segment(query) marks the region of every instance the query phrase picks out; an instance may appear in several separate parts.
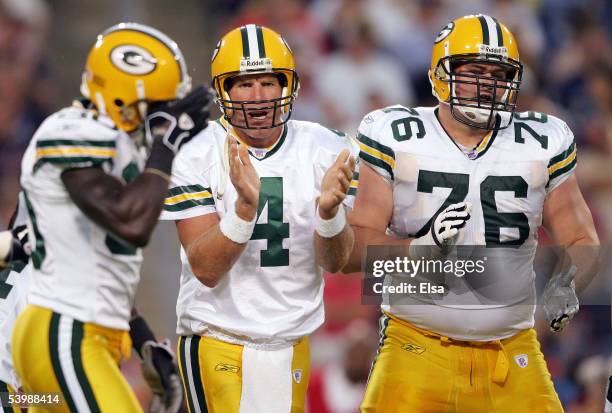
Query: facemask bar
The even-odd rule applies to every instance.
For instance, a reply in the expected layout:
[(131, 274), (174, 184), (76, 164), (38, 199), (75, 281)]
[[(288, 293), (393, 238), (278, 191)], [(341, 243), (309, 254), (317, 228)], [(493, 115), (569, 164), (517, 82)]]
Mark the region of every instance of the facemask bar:
[[(217, 103), (226, 120), (232, 126), (243, 129), (250, 129), (254, 130), (274, 128), (286, 124), (290, 118), (292, 111), (294, 100), (293, 96), (265, 100), (251, 101), (239, 101), (233, 100), (217, 99)], [(271, 110), (273, 114), (270, 125), (260, 126), (256, 127), (249, 124), (249, 113), (260, 111)], [(245, 123), (237, 123), (235, 116), (237, 112), (242, 113), (242, 118)]]
[[(457, 120), (472, 127), (489, 130), (500, 130), (509, 126), (517, 106), (517, 100), (522, 77), (522, 63), (511, 59), (503, 62), (485, 58), (479, 59), (469, 55), (462, 56), (447, 56), (440, 60), (437, 70), (443, 70), (445, 74), (442, 80), (448, 83), (450, 90), (450, 96), (448, 101), (453, 117)], [(478, 63), (497, 64), (512, 74), (505, 80), (490, 76), (466, 73), (458, 73), (451, 69), (465, 63)], [(458, 97), (456, 90), (458, 85), (469, 85), (476, 86), (476, 97)], [(496, 115), (500, 112), (507, 112), (503, 122), (495, 122)], [(491, 95), (492, 100), (485, 99), (481, 96), (485, 90)], [(500, 90), (504, 91), (501, 98), (497, 98)]]
[[(283, 72), (291, 73), (292, 77), (291, 85), (287, 85), (282, 88), (282, 96), (278, 98), (264, 100), (250, 101), (240, 101), (224, 99), (219, 95), (220, 91), (225, 91), (223, 83), (226, 79), (245, 73), (234, 72), (228, 73), (218, 76), (213, 79), (213, 86), (217, 93), (216, 102), (225, 119), (231, 125), (238, 128), (255, 130), (270, 129), (283, 125), (288, 122), (291, 116), (294, 102), (297, 97), (299, 86), (299, 79), (298, 75), (295, 71), (288, 69), (274, 69), (273, 73), (284, 74)], [(270, 125), (256, 127), (249, 124), (249, 112), (261, 111), (262, 110), (273, 110), (272, 121)], [(237, 111), (241, 112), (244, 120), (242, 124), (237, 123), (233, 116)], [(291, 94), (286, 94), (289, 89)], [(223, 94), (227, 97), (227, 91)]]

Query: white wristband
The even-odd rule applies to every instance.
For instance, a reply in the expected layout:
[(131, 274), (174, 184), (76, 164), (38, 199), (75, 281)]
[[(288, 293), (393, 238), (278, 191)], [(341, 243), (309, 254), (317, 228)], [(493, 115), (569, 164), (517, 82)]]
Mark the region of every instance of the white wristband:
[(320, 217), (318, 206), (315, 212), (316, 216), (316, 221), (315, 230), (321, 237), (326, 238), (331, 238), (339, 234), (344, 228), (346, 224), (346, 217), (344, 208), (341, 204), (337, 213), (332, 219), (326, 220)]
[(252, 221), (245, 221), (236, 214), (234, 210), (230, 210), (221, 220), (219, 224), (219, 228), (223, 235), (232, 241), (239, 244), (243, 244), (248, 242), (252, 235), (256, 222), (257, 215), (256, 214)]

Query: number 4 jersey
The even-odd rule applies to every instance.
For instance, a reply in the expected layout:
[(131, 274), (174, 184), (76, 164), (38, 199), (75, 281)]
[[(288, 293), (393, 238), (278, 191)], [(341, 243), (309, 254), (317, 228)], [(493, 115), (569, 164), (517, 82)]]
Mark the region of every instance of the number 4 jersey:
[(420, 237), (430, 229), (432, 218), (450, 204), (466, 200), (472, 203), (471, 218), (462, 232), (458, 245), (486, 247), (485, 255), (508, 254), (518, 259), (509, 260), (503, 268), (499, 289), (503, 289), (505, 295), (502, 301), (480, 305), (477, 299), (468, 306), (458, 305), (465, 302), (450, 294), (432, 305), (393, 305), (393, 301), (383, 303), (383, 309), (418, 326), (452, 338), (468, 340), (489, 340), (508, 337), (523, 329), (533, 326), (534, 302), (535, 295), (533, 261), (537, 243), (537, 232), (542, 223), (543, 206), (548, 194), (572, 174), (576, 164), (576, 150), (572, 132), (565, 123), (554, 117), (534, 112), (516, 114), (510, 127), (499, 131), (490, 131), (476, 148), (470, 150), (457, 146), (439, 122), (436, 108), (394, 106), (368, 113), (360, 124), (358, 138), (361, 148), (360, 157), (393, 187), (393, 212), (388, 231), (400, 237)]
[[(272, 149), (259, 153), (257, 148), (250, 148), (250, 156), (261, 182), (257, 222), (251, 239), (233, 267), (214, 288), (208, 288), (198, 281), (193, 274), (183, 248), (181, 252), (182, 269), (177, 307), (178, 335), (209, 334), (228, 341), (269, 344), (289, 342), (311, 333), (322, 324), (324, 317), (322, 297), (323, 283), (320, 270), (316, 263), (314, 254), (315, 202), (320, 193), (320, 184), (325, 173), (343, 149), (350, 149), (353, 156), (357, 159), (359, 150), (356, 142), (342, 133), (333, 131), (314, 123), (291, 120), (285, 126), (279, 140)], [(233, 207), (238, 196), (229, 179), (227, 124), (218, 121), (210, 123), (208, 127), (184, 147), (174, 161), (172, 182), (161, 219), (177, 220), (215, 213), (221, 218)], [(347, 207), (352, 207), (358, 178), (356, 173), (345, 201)]]

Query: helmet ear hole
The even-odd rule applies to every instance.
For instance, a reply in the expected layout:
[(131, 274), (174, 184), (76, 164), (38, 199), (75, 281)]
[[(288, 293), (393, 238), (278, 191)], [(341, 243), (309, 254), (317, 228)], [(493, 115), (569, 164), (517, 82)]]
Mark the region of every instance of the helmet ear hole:
[[(280, 72), (277, 76), (279, 83), (282, 88), (286, 88), (288, 86), (288, 82), (287, 77), (285, 74), (281, 73)], [(283, 93), (284, 95), (284, 92)]]
[(116, 106), (121, 108), (122, 106), (123, 108), (124, 104), (123, 100), (119, 99), (115, 99), (113, 102)]
[(232, 87), (233, 86), (236, 79), (236, 76), (230, 76), (223, 80), (223, 89), (225, 92), (229, 92), (229, 91)]

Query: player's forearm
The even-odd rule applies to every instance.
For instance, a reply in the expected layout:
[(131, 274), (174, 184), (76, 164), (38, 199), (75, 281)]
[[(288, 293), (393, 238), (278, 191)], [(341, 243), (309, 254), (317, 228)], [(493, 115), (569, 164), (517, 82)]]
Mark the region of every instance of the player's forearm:
[(411, 239), (402, 239), (386, 234), (385, 232), (370, 228), (356, 225), (352, 225), (355, 241), (347, 263), (341, 271), (345, 274), (362, 271), (362, 259), (367, 247), (372, 245), (399, 246), (405, 246), (409, 245)]
[(160, 215), (167, 192), (175, 153), (166, 146), (160, 137), (156, 136), (143, 172), (132, 182), (123, 187), (116, 204), (116, 208), (109, 209), (117, 215), (121, 224), (136, 233), (142, 235), (146, 243), (156, 225), (158, 219)]
[(87, 168), (66, 171), (62, 175), (62, 179), (72, 199), (82, 212), (99, 225), (136, 247), (141, 247), (146, 245), (157, 222), (168, 187), (168, 182), (163, 177), (150, 173), (143, 173), (128, 185), (124, 185), (116, 178), (105, 173), (99, 168)]
[(577, 239), (570, 245), (566, 247), (566, 252), (569, 256), (572, 264), (577, 267), (577, 272), (575, 277), (576, 289), (579, 292), (585, 289), (597, 274), (600, 268), (601, 263), (600, 244), (596, 232), (591, 235), (584, 235)]
[(229, 239), (222, 233), (217, 224), (199, 238), (193, 241), (189, 246), (186, 251), (189, 262), (193, 272), (197, 279), (205, 285), (211, 288), (215, 287), (224, 276), (229, 272), (244, 250), (247, 245), (237, 243)]
[(147, 241), (154, 229), (160, 216), (168, 189), (168, 182), (158, 176), (151, 174), (142, 174), (139, 178), (128, 186), (114, 211), (120, 223), (137, 234), (140, 233)]
[(354, 242), (354, 236), (352, 228), (347, 224), (339, 234), (330, 238), (323, 237), (316, 232), (314, 241), (317, 260), (318, 265), (328, 272), (334, 273), (340, 271), (349, 261)]

